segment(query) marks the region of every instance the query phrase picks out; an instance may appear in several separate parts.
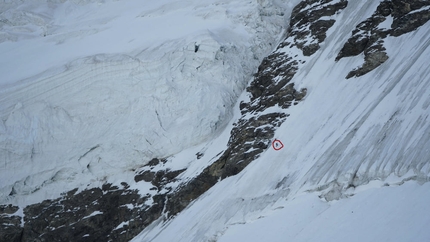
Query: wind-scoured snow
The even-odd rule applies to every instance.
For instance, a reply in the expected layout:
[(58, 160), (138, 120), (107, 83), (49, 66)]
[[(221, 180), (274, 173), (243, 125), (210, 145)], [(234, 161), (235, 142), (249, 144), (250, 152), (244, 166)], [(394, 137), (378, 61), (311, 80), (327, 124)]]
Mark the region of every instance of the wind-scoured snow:
[(3, 5), (1, 16), (0, 71), (2, 75), (0, 82), (0, 146), (1, 173), (0, 201), (4, 202), (40, 191), (40, 198), (59, 195), (57, 189), (43, 188), (57, 182), (64, 182), (65, 190), (95, 181), (105, 182), (108, 177), (143, 165), (154, 157), (166, 157), (214, 137), (224, 128), (232, 116), (232, 107), (263, 57), (273, 49), (284, 31), (286, 22), (283, 14), (285, 6), (271, 1), (248, 2), (234, 1), (140, 1), (34, 1), (14, 2)]

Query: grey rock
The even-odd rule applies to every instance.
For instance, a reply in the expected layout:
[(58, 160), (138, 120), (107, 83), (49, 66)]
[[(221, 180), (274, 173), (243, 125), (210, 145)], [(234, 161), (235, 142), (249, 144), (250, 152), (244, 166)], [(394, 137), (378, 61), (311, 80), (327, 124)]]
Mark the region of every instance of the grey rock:
[[(349, 72), (346, 78), (357, 77), (364, 75), (375, 69), (386, 61), (389, 57), (385, 51), (384, 40), (387, 36), (394, 36), (396, 37), (415, 30), (427, 22), (430, 18), (430, 10), (423, 7), (430, 5), (430, 0), (420, 0), (407, 1), (395, 0), (386, 0), (381, 2), (373, 14), (368, 18), (356, 26), (356, 28), (352, 31), (352, 35), (344, 45), (336, 58), (336, 62), (342, 58), (356, 56), (364, 52), (364, 64)], [(380, 29), (379, 24), (386, 20), (388, 16), (393, 16), (393, 22), (390, 29)]]
[(10, 242), (21, 241), (22, 234), (23, 232), (23, 228), (21, 225), (22, 217), (15, 215), (14, 214), (18, 211), (19, 207), (9, 204), (7, 205), (0, 205), (0, 241), (3, 242)]

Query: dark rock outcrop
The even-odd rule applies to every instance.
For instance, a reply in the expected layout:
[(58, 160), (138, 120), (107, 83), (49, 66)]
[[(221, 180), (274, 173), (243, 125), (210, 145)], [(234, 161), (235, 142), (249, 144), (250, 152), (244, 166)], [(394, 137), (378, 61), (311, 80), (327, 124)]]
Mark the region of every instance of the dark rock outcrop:
[(186, 169), (171, 171), (168, 169), (164, 169), (166, 170), (161, 170), (154, 172), (156, 171), (145, 170), (136, 175), (134, 179), (137, 182), (142, 181), (149, 182), (154, 186), (156, 187), (158, 191), (160, 191), (164, 188), (165, 189), (169, 189), (166, 185), (174, 180), (175, 176), (176, 177)]
[(0, 206), (0, 218), (1, 224), (0, 241), (127, 241), (134, 237), (148, 225), (162, 216), (165, 207), (167, 195), (171, 190), (169, 183), (174, 182), (176, 177), (185, 170), (172, 171), (167, 169), (161, 169), (166, 160), (153, 159), (147, 165), (136, 171), (135, 182), (147, 182), (153, 185), (156, 193), (143, 195), (136, 189), (131, 189), (127, 183), (123, 182), (120, 187), (107, 183), (102, 186), (84, 190), (79, 192), (75, 189), (63, 194), (60, 198), (52, 200), (46, 200), (40, 203), (30, 205), (24, 208), (24, 227), (21, 224), (22, 217), (13, 215), (19, 208), (15, 206)]
[[(25, 219), (22, 241), (29, 241), (126, 241), (134, 237), (136, 234), (133, 229), (141, 229), (160, 216), (161, 212), (151, 214), (151, 210), (159, 210), (156, 205), (150, 207), (144, 203), (150, 198), (148, 197), (142, 197), (137, 190), (133, 190), (127, 189), (128, 185), (124, 183), (122, 188), (110, 184), (106, 184), (101, 188), (93, 188), (79, 192), (75, 189), (54, 200), (46, 200), (40, 203), (31, 205), (24, 208)], [(161, 199), (159, 206), (164, 207), (164, 201)]]
[[(352, 35), (345, 44), (336, 58), (337, 61), (345, 57), (356, 56), (364, 52), (364, 64), (348, 73), (346, 78), (357, 77), (364, 75), (375, 69), (383, 63), (389, 58), (384, 47), (384, 39), (388, 36), (392, 36), (396, 37), (415, 30), (427, 22), (430, 18), (430, 10), (425, 7), (430, 5), (430, 0), (414, 0), (410, 1), (392, 0), (386, 0), (381, 2), (371, 17), (358, 24), (352, 32)], [(381, 27), (382, 22), (390, 20), (392, 18), (391, 28)]]
[(19, 209), (19, 207), (11, 205), (0, 205), (0, 223), (1, 227), (0, 232), (0, 241), (16, 242), (21, 241), (23, 230), (23, 229), (21, 225), (22, 217), (17, 215), (16, 214), (16, 213)]
[(293, 9), (290, 22), (290, 36), (294, 36), (291, 47), (296, 46), (303, 51), (303, 56), (309, 56), (315, 53), (319, 48), (319, 44), (325, 40), (327, 30), (335, 24), (335, 19), (325, 19), (324, 17), (331, 17), (347, 6), (347, 1), (343, 0), (336, 2), (329, 0), (308, 0), (301, 2)]

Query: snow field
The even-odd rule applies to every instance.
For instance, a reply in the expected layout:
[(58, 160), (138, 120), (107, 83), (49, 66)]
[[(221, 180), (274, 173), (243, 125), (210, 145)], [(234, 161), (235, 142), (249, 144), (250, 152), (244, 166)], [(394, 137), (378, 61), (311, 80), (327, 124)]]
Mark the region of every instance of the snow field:
[(298, 242), (303, 241), (408, 241), (426, 241), (430, 236), (426, 226), (429, 222), (429, 210), (426, 206), (430, 200), (428, 191), (429, 187), (428, 183), (421, 185), (411, 182), (398, 187), (373, 188), (359, 193), (352, 197), (329, 203), (322, 201), (312, 193), (300, 196), (283, 204), (271, 211), (267, 211), (267, 217), (261, 217), (244, 225), (239, 223), (231, 226), (217, 241), (223, 242), (232, 241), (282, 241), (289, 240)]

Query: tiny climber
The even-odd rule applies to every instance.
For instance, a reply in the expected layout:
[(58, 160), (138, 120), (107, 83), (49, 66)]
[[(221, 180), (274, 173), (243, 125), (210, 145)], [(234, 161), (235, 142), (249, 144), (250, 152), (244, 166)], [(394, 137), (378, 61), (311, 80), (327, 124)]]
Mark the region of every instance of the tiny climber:
[(281, 141), (275, 138), (272, 143), (272, 146), (274, 150), (279, 150), (283, 148), (284, 146)]

